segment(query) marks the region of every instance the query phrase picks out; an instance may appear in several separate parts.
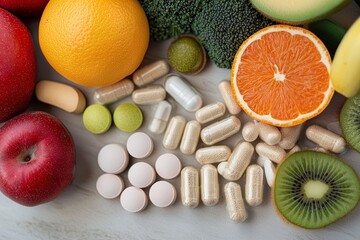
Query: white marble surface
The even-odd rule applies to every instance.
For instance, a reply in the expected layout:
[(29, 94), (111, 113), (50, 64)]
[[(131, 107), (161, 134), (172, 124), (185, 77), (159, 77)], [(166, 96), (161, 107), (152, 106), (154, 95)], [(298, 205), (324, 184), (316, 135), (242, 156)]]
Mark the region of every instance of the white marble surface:
[[(283, 239), (310, 240), (331, 239), (351, 240), (360, 239), (360, 208), (357, 208), (347, 216), (336, 223), (324, 229), (314, 231), (304, 230), (285, 224), (276, 214), (271, 202), (270, 189), (266, 186), (264, 203), (256, 208), (247, 207), (249, 217), (245, 223), (237, 223), (230, 220), (226, 211), (223, 193), (219, 204), (213, 207), (206, 207), (201, 204), (197, 209), (188, 209), (182, 206), (180, 199), (180, 177), (169, 181), (177, 187), (178, 198), (174, 205), (164, 209), (156, 207), (150, 203), (142, 213), (127, 213), (120, 205), (119, 198), (112, 200), (105, 200), (96, 192), (95, 185), (98, 176), (102, 173), (97, 164), (97, 153), (103, 145), (110, 143), (125, 143), (129, 134), (121, 132), (113, 126), (105, 135), (94, 135), (86, 131), (82, 123), (81, 115), (71, 114), (47, 105), (40, 103), (34, 100), (29, 110), (41, 110), (46, 111), (56, 116), (65, 124), (72, 134), (76, 145), (77, 155), (77, 161), (75, 178), (73, 183), (62, 195), (52, 202), (31, 208), (19, 205), (0, 194), (0, 239), (89, 239), (226, 239)], [(207, 64), (205, 72), (195, 77), (187, 78), (203, 96), (205, 105), (221, 99), (217, 89), (218, 82), (225, 79), (229, 79), (229, 70), (219, 69), (212, 64)], [(310, 122), (316, 122), (338, 131), (338, 113), (344, 98), (336, 94), (333, 100), (325, 112)], [(42, 54), (38, 51), (38, 60), (39, 64), (38, 79), (46, 79), (59, 81), (71, 84), (54, 71), (47, 63)], [(331, 17), (345, 26), (349, 26), (360, 14), (359, 8), (353, 3), (345, 9)], [(169, 41), (162, 44), (151, 44), (146, 59), (143, 63), (148, 63), (160, 57), (164, 57)], [(340, 156), (360, 173), (360, 154), (348, 151)], [(157, 157), (166, 150), (161, 146), (162, 136), (151, 135), (156, 144), (154, 152), (146, 161), (153, 165)], [(184, 156), (178, 151), (173, 151), (181, 160), (184, 166), (190, 165), (200, 168), (193, 156)], [(140, 130), (146, 132), (153, 106), (141, 106), (145, 117), (144, 123)], [(173, 113), (184, 115), (189, 120), (194, 119), (194, 114), (187, 113), (179, 105)], [(32, 20), (29, 24), (34, 36), (35, 43), (38, 49), (37, 36), (37, 22)], [(86, 95), (89, 104), (93, 102), (92, 95), (94, 89), (79, 87)], [(225, 142), (232, 147), (241, 140), (241, 136), (238, 134)], [(247, 121), (248, 117), (242, 112), (239, 116), (243, 122)], [(302, 139), (301, 146), (312, 146), (310, 142)], [(221, 180), (221, 192), (226, 181)], [(113, 109), (121, 102), (108, 106)], [(123, 177), (127, 186), (126, 173), (122, 173)], [(244, 179), (240, 179), (240, 184), (244, 187)], [(129, 97), (122, 102), (131, 101)], [(138, 161), (132, 159), (131, 163)]]

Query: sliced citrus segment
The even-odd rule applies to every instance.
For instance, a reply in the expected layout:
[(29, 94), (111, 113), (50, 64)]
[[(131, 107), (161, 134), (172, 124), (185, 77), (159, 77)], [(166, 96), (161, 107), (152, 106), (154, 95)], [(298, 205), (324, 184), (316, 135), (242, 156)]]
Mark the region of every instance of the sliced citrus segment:
[(321, 113), (329, 103), (333, 95), (334, 90), (330, 80), (330, 72), (331, 59), (328, 51), (322, 42), (311, 32), (303, 28), (284, 25), (273, 25), (257, 32), (247, 39), (240, 47), (234, 59), (231, 74), (231, 83), (233, 94), (238, 103), (247, 114), (258, 121), (281, 127), (297, 125)]

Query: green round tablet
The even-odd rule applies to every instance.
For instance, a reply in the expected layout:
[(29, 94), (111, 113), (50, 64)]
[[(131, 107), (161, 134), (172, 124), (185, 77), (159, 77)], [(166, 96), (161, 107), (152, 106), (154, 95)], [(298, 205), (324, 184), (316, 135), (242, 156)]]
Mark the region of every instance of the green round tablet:
[(112, 123), (112, 117), (110, 111), (104, 105), (98, 104), (94, 104), (89, 106), (88, 106), (83, 113), (83, 123), (86, 129), (90, 132), (94, 134), (100, 134), (106, 132), (110, 127)]
[(125, 132), (133, 132), (135, 131), (142, 125), (143, 119), (142, 111), (140, 109), (137, 105), (130, 103), (123, 103), (118, 106), (115, 110), (113, 116), (114, 122), (117, 128)]

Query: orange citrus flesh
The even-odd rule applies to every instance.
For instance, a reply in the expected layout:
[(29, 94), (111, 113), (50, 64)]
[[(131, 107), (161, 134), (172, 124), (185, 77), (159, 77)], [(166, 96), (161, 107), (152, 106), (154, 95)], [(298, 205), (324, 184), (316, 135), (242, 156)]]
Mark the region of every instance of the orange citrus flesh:
[(231, 82), (233, 93), (238, 103), (247, 114), (256, 120), (280, 127), (293, 126), (301, 123), (321, 113), (329, 103), (334, 92), (329, 73), (331, 62), (330, 56), (326, 48), (323, 44), (316, 36), (306, 29), (284, 25), (274, 25), (263, 29), (257, 32), (245, 41), (240, 47), (235, 57), (232, 68), (231, 77)]

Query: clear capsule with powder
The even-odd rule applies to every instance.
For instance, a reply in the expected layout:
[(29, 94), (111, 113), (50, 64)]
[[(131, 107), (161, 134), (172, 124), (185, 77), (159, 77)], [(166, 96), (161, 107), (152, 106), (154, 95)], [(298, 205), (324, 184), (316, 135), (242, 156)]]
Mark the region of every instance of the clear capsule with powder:
[(103, 104), (109, 104), (115, 102), (124, 98), (131, 95), (135, 88), (134, 84), (131, 80), (127, 79), (124, 79), (120, 81), (111, 85), (100, 88), (99, 88), (94, 92), (94, 96), (93, 97), (95, 101), (95, 102)]
[(165, 60), (159, 60), (155, 62), (154, 62), (143, 67), (135, 71), (132, 77), (133, 81), (134, 82), (136, 86), (140, 87), (153, 82), (162, 77), (166, 75), (170, 70), (170, 68), (168, 64)]
[(202, 166), (200, 171), (201, 187), (201, 199), (205, 206), (212, 206), (216, 205), (219, 201), (220, 195), (219, 190), (219, 186), (218, 173), (216, 167), (210, 164), (208, 164)]
[(153, 86), (149, 86), (142, 88), (134, 90), (132, 94), (132, 100), (133, 100), (135, 104), (142, 105), (147, 105), (157, 103), (163, 101), (166, 97), (166, 92), (164, 88), (160, 85), (151, 85)]
[(181, 172), (181, 199), (183, 206), (190, 208), (195, 208), (199, 205), (200, 199), (200, 192), (199, 177), (199, 173), (197, 169), (193, 167), (189, 166), (188, 167), (184, 167)]

